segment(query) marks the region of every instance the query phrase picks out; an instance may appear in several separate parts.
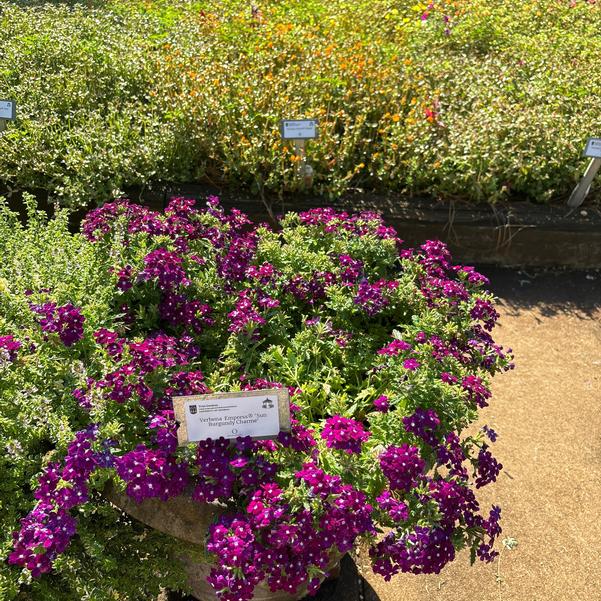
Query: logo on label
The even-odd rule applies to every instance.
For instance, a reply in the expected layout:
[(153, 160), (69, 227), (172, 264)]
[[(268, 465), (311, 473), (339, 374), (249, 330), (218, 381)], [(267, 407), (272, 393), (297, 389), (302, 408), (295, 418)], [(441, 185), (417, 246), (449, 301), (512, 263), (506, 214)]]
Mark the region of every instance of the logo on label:
[(195, 415), (197, 412), (197, 405), (189, 405), (189, 408), (190, 414)]
[(274, 406), (274, 404), (272, 400), (268, 398), (266, 398), (262, 403), (262, 407), (265, 409), (272, 409)]

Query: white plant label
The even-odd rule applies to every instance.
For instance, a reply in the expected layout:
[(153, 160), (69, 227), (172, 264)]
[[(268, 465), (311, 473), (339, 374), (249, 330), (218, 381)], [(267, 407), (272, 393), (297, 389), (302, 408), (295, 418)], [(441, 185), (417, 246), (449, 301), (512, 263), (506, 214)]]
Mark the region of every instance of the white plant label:
[(589, 138), (587, 142), (586, 147), (584, 152), (584, 156), (594, 158), (601, 158), (601, 138)]
[(317, 138), (317, 120), (308, 119), (306, 120), (282, 120), (280, 123), (280, 131), (283, 139), (300, 140)]
[(273, 389), (267, 390), (177, 397), (173, 399), (176, 419), (179, 423), (178, 432), (178, 441), (180, 445), (210, 439), (222, 438), (231, 439), (248, 436), (257, 439), (275, 438), (281, 431), (290, 430), (289, 398), (287, 389)]
[(0, 100), (0, 119), (11, 120), (15, 120), (15, 102), (8, 100)]

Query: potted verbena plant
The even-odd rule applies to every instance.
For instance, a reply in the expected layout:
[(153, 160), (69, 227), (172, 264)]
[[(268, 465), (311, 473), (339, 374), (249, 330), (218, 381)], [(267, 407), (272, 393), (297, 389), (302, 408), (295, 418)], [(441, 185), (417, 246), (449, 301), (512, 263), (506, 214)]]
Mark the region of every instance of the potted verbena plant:
[[(7, 370), (45, 346), (72, 365), (74, 409), (68, 426), (78, 431), (64, 452), (51, 454), (39, 476), (34, 509), (22, 519), (8, 561), (35, 579), (46, 577), (77, 534), (77, 519), (87, 507), (110, 500), (141, 520), (196, 545), (174, 553), (168, 561), (185, 563), (194, 595), (207, 595), (208, 585), (220, 600), (295, 599), (316, 591), (340, 558), (360, 541), (368, 542), (374, 571), (388, 579), (398, 572), (438, 573), (463, 547), (485, 562), (494, 559), (493, 543), (501, 531), (498, 506), (482, 514), (474, 490), (495, 481), (501, 467), (489, 451), (496, 434), (486, 427), (473, 436), (464, 433), (490, 399), (489, 376), (512, 367), (511, 355), (495, 343), (490, 333), (498, 316), (485, 277), (470, 267), (454, 265), (443, 242), (427, 242), (418, 249), (408, 249), (374, 212), (353, 214), (323, 208), (284, 216), (276, 229), (251, 223), (239, 210), (227, 214), (213, 197), (201, 211), (192, 200), (174, 198), (162, 214), (120, 199), (90, 212), (82, 225), (83, 244), (105, 282), (101, 292), (90, 288), (88, 300), (80, 306), (58, 286), (27, 291), (26, 303), (34, 324), (29, 332), (0, 332), (0, 354)], [(172, 399), (179, 396), (285, 387), (290, 393), (291, 428), (274, 439), (210, 439), (179, 446)]]

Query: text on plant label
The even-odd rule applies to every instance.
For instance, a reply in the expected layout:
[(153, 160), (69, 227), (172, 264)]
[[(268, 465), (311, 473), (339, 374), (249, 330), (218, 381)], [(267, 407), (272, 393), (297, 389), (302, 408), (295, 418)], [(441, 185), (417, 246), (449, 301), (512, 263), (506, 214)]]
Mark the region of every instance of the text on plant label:
[(282, 138), (296, 140), (317, 138), (317, 120), (308, 119), (306, 120), (282, 120), (280, 123), (280, 129)]
[(595, 158), (601, 158), (601, 138), (589, 138), (584, 152), (584, 156)]
[(274, 438), (283, 430), (289, 430), (290, 419), (289, 414), (289, 400), (287, 390), (274, 389), (270, 390), (237, 392), (179, 397), (173, 399), (176, 419), (179, 423), (178, 432), (178, 444), (221, 438), (232, 439), (249, 436), (257, 439)]
[(8, 100), (0, 100), (0, 119), (12, 120), (15, 119), (15, 102)]

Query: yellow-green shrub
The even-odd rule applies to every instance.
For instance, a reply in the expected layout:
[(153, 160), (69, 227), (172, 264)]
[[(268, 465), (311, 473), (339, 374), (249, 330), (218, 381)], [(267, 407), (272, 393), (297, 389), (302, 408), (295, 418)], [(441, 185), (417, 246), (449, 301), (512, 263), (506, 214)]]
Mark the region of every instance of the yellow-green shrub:
[(125, 187), (150, 185), (158, 181), (214, 182), (279, 196), (298, 190), (294, 155), (279, 139), (279, 118), (315, 117), (320, 121), (320, 138), (308, 144), (309, 159), (315, 170), (315, 191), (332, 197), (353, 189), (494, 201), (521, 198), (547, 203), (567, 193), (585, 166), (579, 154), (586, 138), (601, 131), (601, 9), (585, 0), (561, 1), (458, 0), (425, 4), (387, 0), (350, 2), (346, 0), (265, 0), (254, 10), (243, 0), (111, 0), (99, 2), (22, 6), (0, 1), (0, 95), (19, 101), (19, 120), (0, 140), (0, 181), (17, 189), (42, 188), (65, 203), (77, 205), (106, 200)]

